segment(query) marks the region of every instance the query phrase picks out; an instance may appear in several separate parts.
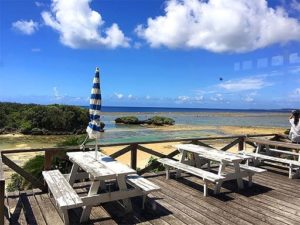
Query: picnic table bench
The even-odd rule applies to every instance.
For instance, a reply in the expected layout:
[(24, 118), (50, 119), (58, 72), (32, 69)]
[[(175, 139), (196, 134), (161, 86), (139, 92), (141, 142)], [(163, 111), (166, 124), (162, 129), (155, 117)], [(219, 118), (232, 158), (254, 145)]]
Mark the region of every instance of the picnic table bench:
[[(286, 143), (275, 141), (266, 140), (254, 138), (247, 138), (246, 141), (254, 143), (256, 146), (255, 152), (244, 152), (242, 153), (246, 156), (252, 156), (253, 158), (247, 161), (252, 161), (255, 166), (259, 165), (260, 162), (265, 161), (270, 161), (280, 163), (288, 166), (289, 170), (289, 177), (290, 179), (299, 177), (300, 175), (300, 154), (295, 152), (289, 151), (288, 150), (276, 149), (279, 147), (290, 149), (296, 149), (300, 150), (300, 145), (298, 144), (290, 143)], [(299, 158), (296, 160), (288, 159), (275, 156), (274, 157), (274, 153), (290, 155), (290, 156)]]
[[(117, 161), (112, 158), (101, 153), (98, 153), (98, 157), (96, 160), (94, 152), (71, 152), (66, 154), (73, 163), (71, 173), (64, 176), (58, 170), (50, 171), (43, 171), (43, 175), (54, 198), (58, 206), (63, 212), (65, 225), (69, 223), (68, 216), (68, 209), (79, 207), (83, 207), (83, 211), (81, 217), (80, 222), (85, 222), (88, 220), (92, 207), (102, 203), (121, 200), (126, 211), (131, 211), (132, 207), (130, 197), (143, 196), (143, 208), (148, 193), (160, 190), (160, 187), (146, 179), (136, 174), (136, 171), (129, 167)], [(89, 178), (92, 182), (88, 192), (87, 196), (79, 197), (72, 187), (75, 181), (84, 178)], [(114, 180), (119, 188), (113, 191), (106, 189), (106, 182)], [(85, 172), (79, 172), (80, 167)], [(100, 193), (97, 192), (101, 189)]]
[[(204, 182), (204, 196), (207, 196), (207, 183), (210, 182), (215, 184), (214, 191), (215, 195), (219, 193), (223, 182), (229, 180), (237, 180), (239, 190), (244, 188), (242, 177), (248, 177), (249, 181), (249, 186), (253, 185), (252, 184), (252, 176), (256, 173), (261, 173), (266, 171), (266, 170), (246, 165), (239, 164), (244, 160), (252, 158), (251, 156), (243, 155), (221, 151), (216, 149), (201, 146), (190, 144), (183, 144), (179, 145), (176, 145), (176, 147), (181, 153), (181, 157), (179, 162), (169, 159), (164, 158), (157, 160), (166, 166), (166, 178), (169, 179), (169, 167), (177, 169), (176, 176), (180, 177), (181, 170), (202, 178)], [(210, 171), (210, 161), (214, 161), (219, 163), (219, 168), (217, 174)], [(233, 166), (235, 172), (226, 172), (225, 169), (228, 166)], [(207, 164), (208, 171), (200, 168), (203, 164)], [(189, 153), (194, 156), (192, 160), (186, 158)]]
[(62, 210), (64, 223), (69, 225), (68, 209), (77, 208), (83, 206), (83, 202), (81, 199), (72, 187), (67, 181), (63, 175), (59, 170), (53, 170), (49, 171), (43, 171), (42, 174), (52, 194), (56, 201), (57, 206)]

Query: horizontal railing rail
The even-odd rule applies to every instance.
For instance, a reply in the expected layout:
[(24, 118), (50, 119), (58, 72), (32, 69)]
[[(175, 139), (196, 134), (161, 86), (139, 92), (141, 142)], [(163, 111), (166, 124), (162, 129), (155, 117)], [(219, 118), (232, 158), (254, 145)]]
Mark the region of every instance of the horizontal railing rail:
[(246, 138), (245, 141), (253, 143), (257, 145), (258, 144), (262, 145), (267, 146), (281, 147), (291, 149), (300, 149), (300, 145), (299, 144), (283, 142), (270, 140), (264, 140), (256, 138)]

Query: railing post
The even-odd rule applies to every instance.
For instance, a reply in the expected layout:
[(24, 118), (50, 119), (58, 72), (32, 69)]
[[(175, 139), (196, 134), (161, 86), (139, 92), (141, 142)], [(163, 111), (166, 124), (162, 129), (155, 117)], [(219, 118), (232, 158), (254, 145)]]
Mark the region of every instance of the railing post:
[(131, 144), (131, 168), (135, 170), (136, 170), (137, 166), (137, 144)]
[(58, 153), (58, 150), (52, 150), (50, 151), (45, 151), (45, 155), (44, 168), (45, 171), (50, 170), (51, 170), (52, 161), (54, 156)]
[(0, 224), (4, 224), (4, 215), (5, 203), (4, 205), (5, 197), (5, 180), (3, 171), (2, 162), (2, 158), (0, 154)]
[(244, 137), (240, 137), (239, 140), (238, 147), (238, 151), (243, 151), (244, 150), (244, 146), (245, 138)]

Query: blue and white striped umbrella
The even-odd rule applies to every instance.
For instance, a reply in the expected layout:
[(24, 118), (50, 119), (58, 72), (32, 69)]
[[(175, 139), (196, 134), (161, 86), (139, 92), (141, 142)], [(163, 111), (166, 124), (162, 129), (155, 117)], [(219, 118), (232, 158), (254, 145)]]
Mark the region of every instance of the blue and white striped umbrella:
[(98, 152), (97, 145), (97, 139), (99, 139), (101, 134), (101, 127), (100, 123), (101, 111), (101, 96), (99, 68), (96, 68), (95, 76), (93, 80), (93, 87), (91, 91), (90, 104), (89, 112), (90, 120), (86, 130), (90, 139), (96, 139), (96, 145), (95, 154), (97, 158), (97, 150)]

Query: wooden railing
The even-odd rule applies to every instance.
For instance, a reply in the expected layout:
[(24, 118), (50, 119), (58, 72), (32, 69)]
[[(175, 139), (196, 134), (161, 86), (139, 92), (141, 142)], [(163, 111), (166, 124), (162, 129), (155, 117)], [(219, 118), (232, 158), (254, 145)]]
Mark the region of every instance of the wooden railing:
[(3, 170), (2, 159), (0, 155), (0, 224), (4, 224), (4, 214), (5, 206), (4, 208), (5, 194), (5, 185), (4, 172)]
[[(214, 137), (194, 138), (176, 139), (156, 141), (152, 141), (125, 143), (103, 144), (99, 144), (100, 148), (119, 146), (126, 146), (110, 155), (113, 158), (117, 158), (129, 152), (130, 152), (130, 165), (133, 169), (137, 169), (137, 152), (138, 150), (160, 158), (172, 158), (180, 153), (176, 149), (168, 154), (164, 154), (144, 146), (142, 145), (149, 144), (166, 143), (183, 142), (196, 144), (202, 146), (213, 147), (203, 141), (222, 140), (232, 140), (220, 149), (221, 150), (225, 151), (237, 145), (239, 151), (244, 149), (245, 144), (253, 145), (252, 139), (248, 138), (266, 137), (270, 137), (270, 140), (278, 140), (282, 137), (277, 134), (259, 134), (261, 135), (233, 136), (220, 136)], [(9, 159), (8, 155), (28, 152), (44, 152), (45, 157), (44, 164), (44, 170), (49, 170), (51, 167), (52, 161), (55, 155), (62, 151), (70, 152), (71, 151), (78, 151), (80, 150), (79, 146), (73, 146), (69, 147), (38, 148), (32, 149), (5, 149), (1, 151), (2, 160), (0, 162), (0, 224), (3, 224), (4, 212), (5, 183), (2, 166), (2, 162), (11, 169), (23, 177), (35, 187), (42, 190), (46, 190), (45, 184), (31, 174), (26, 171), (10, 159)], [(140, 170), (139, 173), (142, 174), (155, 168), (160, 164), (155, 162), (150, 165)], [(86, 146), (86, 150), (93, 150), (94, 146), (90, 145)]]

